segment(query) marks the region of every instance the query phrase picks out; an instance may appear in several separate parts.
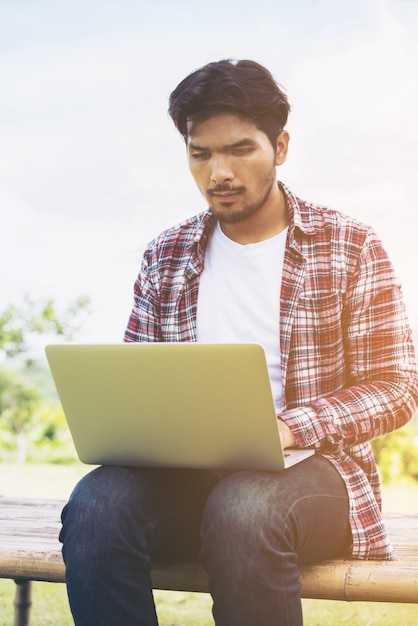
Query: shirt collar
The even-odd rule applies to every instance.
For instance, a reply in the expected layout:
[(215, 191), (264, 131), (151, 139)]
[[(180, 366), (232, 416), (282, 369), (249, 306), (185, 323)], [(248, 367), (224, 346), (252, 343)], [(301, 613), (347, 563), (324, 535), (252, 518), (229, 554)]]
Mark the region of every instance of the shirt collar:
[[(289, 245), (299, 251), (299, 244), (295, 235), (297, 229), (306, 235), (315, 235), (315, 228), (312, 221), (308, 203), (301, 201), (283, 182), (277, 181), (285, 196), (289, 212)], [(205, 253), (209, 237), (213, 230), (217, 221), (209, 209), (197, 216), (201, 219), (196, 219), (196, 228), (191, 245), (191, 251), (193, 259), (192, 264), (197, 272), (203, 271)]]
[(306, 235), (311, 235), (315, 234), (315, 229), (312, 222), (308, 204), (298, 199), (292, 191), (283, 183), (279, 181), (279, 185), (286, 197), (288, 207), (290, 220), (289, 228), (293, 237), (296, 227)]

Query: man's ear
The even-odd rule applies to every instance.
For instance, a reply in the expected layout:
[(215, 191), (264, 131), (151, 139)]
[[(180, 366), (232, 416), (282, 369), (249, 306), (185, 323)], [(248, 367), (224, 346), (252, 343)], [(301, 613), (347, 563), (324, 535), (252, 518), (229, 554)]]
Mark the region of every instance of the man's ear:
[(287, 130), (283, 130), (279, 135), (277, 139), (277, 146), (275, 162), (276, 165), (282, 165), (286, 161), (288, 150), (290, 136)]

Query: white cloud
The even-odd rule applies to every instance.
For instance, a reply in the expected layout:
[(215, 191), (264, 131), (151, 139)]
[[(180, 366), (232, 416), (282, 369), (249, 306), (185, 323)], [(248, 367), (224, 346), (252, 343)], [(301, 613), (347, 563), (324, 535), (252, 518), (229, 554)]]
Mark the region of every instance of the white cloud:
[(418, 129), (415, 121), (418, 99), (415, 65), (418, 54), (416, 35), (418, 2), (372, 0), (337, 3), (331, 0), (275, 1), (216, 3), (199, 7), (193, 2), (152, 2), (140, 11), (138, 2), (63, 2), (61, 12), (52, 1), (33, 4), (20, 0), (8, 5), (8, 15), (0, 5), (0, 179), (0, 207), (6, 207), (9, 234), (2, 253), (11, 270), (2, 281), (3, 295), (34, 290), (64, 297), (89, 292), (95, 300), (94, 322), (102, 336), (113, 331), (119, 337), (127, 315), (141, 247), (156, 231), (202, 208), (203, 204), (187, 169), (181, 141), (166, 114), (168, 93), (188, 71), (219, 57), (252, 57), (267, 65), (287, 89), (293, 108), (289, 125), (292, 136), (290, 157), (280, 174), (300, 195), (335, 206), (373, 224), (386, 241), (404, 280), (409, 303), (418, 319), (418, 303), (415, 294), (415, 199), (418, 193), (416, 174)]

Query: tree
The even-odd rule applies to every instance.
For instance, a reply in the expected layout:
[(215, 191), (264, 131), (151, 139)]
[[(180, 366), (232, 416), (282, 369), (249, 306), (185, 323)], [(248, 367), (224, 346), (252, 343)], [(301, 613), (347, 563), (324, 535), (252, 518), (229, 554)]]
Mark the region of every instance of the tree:
[(3, 448), (15, 444), (18, 462), (24, 462), (28, 444), (28, 433), (33, 425), (41, 404), (40, 392), (30, 381), (30, 372), (36, 362), (30, 352), (32, 341), (35, 335), (55, 335), (69, 341), (79, 329), (88, 312), (89, 298), (80, 298), (70, 304), (63, 313), (58, 313), (53, 299), (37, 303), (27, 296), (20, 307), (10, 304), (0, 315), (0, 350), (3, 354), (4, 360), (15, 361), (24, 355), (23, 372), (19, 373), (11, 369), (0, 368), (0, 435), (3, 440)]
[(21, 463), (25, 461), (27, 450), (27, 433), (40, 406), (40, 396), (38, 390), (34, 387), (27, 384), (22, 376), (11, 370), (0, 370), (0, 409), (1, 421), (0, 430), (5, 448), (10, 447), (10, 436), (14, 440), (17, 450), (17, 461)]
[(53, 335), (62, 337), (67, 340), (71, 340), (75, 333), (79, 331), (85, 317), (88, 312), (89, 299), (85, 297), (80, 298), (69, 304), (64, 312), (58, 313), (54, 302), (51, 298), (42, 302), (36, 302), (26, 295), (21, 306), (9, 305), (0, 315), (0, 349), (8, 359), (29, 351), (30, 336), (39, 335)]
[(414, 419), (402, 428), (372, 441), (372, 446), (375, 458), (380, 470), (381, 477), (384, 483), (396, 483), (402, 477), (418, 480), (418, 413)]

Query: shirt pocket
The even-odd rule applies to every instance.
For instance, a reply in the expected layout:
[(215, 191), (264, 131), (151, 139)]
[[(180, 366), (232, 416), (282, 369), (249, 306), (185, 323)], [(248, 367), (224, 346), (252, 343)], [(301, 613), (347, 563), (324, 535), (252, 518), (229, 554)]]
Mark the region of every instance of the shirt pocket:
[(312, 375), (336, 375), (344, 369), (344, 342), (342, 320), (342, 301), (341, 294), (337, 292), (332, 292), (319, 297), (300, 297), (296, 312), (292, 335), (292, 347), (296, 354), (296, 358), (300, 365), (312, 371)]

